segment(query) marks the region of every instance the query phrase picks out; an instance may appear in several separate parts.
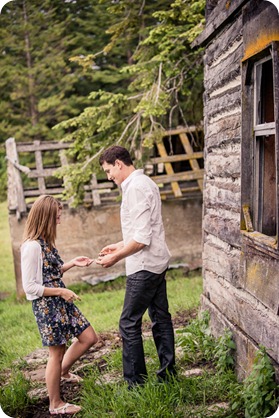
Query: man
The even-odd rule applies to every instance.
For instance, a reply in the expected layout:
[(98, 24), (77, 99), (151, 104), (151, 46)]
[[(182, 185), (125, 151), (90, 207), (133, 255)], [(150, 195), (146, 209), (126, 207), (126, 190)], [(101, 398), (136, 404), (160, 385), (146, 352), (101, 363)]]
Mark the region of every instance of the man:
[(159, 380), (165, 380), (175, 372), (174, 332), (168, 305), (165, 276), (170, 257), (169, 251), (165, 241), (165, 236), (161, 213), (161, 201), (158, 187), (149, 177), (143, 174), (143, 170), (136, 170), (129, 153), (125, 148), (118, 146), (112, 146), (102, 154), (99, 161), (109, 179), (122, 188), (121, 222), (123, 241), (106, 246), (101, 250), (97, 263), (106, 268), (111, 267), (120, 260), (125, 258), (127, 279), (125, 299), (119, 325), (123, 343), (123, 369), (124, 377), (130, 388), (137, 384), (142, 384), (147, 377), (142, 338), (142, 317), (147, 309), (152, 322), (152, 332), (160, 362), (160, 369), (157, 373)]

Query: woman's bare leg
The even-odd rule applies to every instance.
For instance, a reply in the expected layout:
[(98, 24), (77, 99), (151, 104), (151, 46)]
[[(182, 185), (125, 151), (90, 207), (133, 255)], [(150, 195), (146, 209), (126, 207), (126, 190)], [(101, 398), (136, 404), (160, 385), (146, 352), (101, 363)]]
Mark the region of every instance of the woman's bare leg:
[(49, 346), (49, 357), (46, 369), (45, 378), (49, 397), (50, 405), (50, 409), (57, 408), (65, 403), (61, 400), (60, 393), (60, 389), (61, 367), (63, 358), (65, 351), (65, 344), (60, 346)]
[(94, 330), (92, 326), (89, 326), (78, 336), (76, 342), (75, 340), (67, 350), (64, 356), (62, 363), (61, 375), (64, 377), (69, 377), (69, 371), (72, 365), (93, 345), (97, 343), (98, 339), (97, 335)]

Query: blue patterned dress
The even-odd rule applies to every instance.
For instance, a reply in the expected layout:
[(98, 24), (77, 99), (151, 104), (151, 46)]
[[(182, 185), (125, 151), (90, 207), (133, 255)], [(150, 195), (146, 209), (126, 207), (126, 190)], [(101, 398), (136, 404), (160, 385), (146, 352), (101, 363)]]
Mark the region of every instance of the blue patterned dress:
[[(68, 340), (81, 334), (90, 324), (73, 302), (66, 302), (61, 296), (44, 296), (32, 301), (32, 306), (42, 340), (43, 346), (54, 346), (66, 344)], [(51, 249), (43, 239), (38, 239), (42, 249), (43, 265), (42, 273), (43, 279), (43, 285), (46, 287), (65, 287), (62, 277), (61, 269), (63, 262), (58, 253), (56, 248)]]

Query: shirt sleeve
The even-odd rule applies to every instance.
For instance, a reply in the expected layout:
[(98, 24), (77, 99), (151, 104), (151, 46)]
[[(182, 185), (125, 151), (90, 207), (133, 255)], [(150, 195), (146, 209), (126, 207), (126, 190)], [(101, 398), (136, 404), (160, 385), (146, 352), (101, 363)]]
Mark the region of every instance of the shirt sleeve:
[(24, 243), (21, 249), (21, 264), (22, 280), (23, 288), (26, 294), (31, 294), (29, 295), (41, 297), (44, 291), (44, 287), (42, 283), (38, 283), (38, 268), (41, 255), (41, 249), (36, 241), (32, 241)]
[(150, 245), (152, 236), (151, 217), (151, 207), (150, 202), (149, 195), (137, 186), (132, 188), (129, 191), (129, 196), (128, 200), (129, 210), (134, 231), (133, 238), (136, 242), (141, 243), (145, 245)]

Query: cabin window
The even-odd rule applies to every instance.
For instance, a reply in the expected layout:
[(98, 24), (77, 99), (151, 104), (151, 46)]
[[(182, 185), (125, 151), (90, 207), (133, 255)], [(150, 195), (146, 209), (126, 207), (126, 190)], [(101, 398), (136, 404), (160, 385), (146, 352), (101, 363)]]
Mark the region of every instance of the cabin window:
[(274, 105), (274, 94), (273, 71), (272, 58), (268, 57), (256, 63), (254, 67), (254, 194), (254, 228), (265, 235), (276, 236), (276, 181), (275, 136)]
[(242, 206), (243, 210), (242, 217), (242, 229), (250, 232), (256, 231), (265, 236), (272, 238), (277, 242), (278, 230), (278, 151), (278, 134), (276, 130), (278, 115), (278, 100), (275, 87), (278, 82), (278, 44), (274, 44), (257, 56), (253, 57), (243, 64), (243, 72), (242, 131)]

